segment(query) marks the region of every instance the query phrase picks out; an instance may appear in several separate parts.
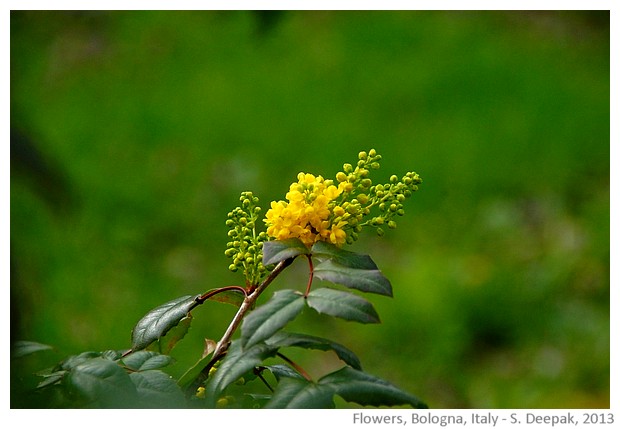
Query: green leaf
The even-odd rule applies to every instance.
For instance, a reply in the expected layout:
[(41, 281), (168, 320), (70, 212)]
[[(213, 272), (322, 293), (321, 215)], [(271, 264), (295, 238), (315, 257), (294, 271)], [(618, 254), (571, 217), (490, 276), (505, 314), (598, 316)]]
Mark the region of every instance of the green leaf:
[(161, 354), (155, 352), (142, 350), (131, 354), (122, 359), (122, 363), (128, 368), (135, 371), (143, 371), (157, 369), (165, 367), (174, 362), (173, 358), (167, 355)]
[(268, 345), (264, 343), (260, 343), (248, 348), (242, 348), (240, 341), (233, 341), (230, 346), (226, 355), (212, 377), (208, 379), (206, 386), (206, 398), (208, 407), (214, 407), (217, 400), (227, 387), (253, 368), (257, 366), (264, 360), (275, 355), (277, 348)]
[(185, 403), (184, 395), (175, 381), (167, 374), (158, 370), (147, 370), (147, 371), (131, 373), (129, 376), (136, 388), (139, 400), (138, 405), (141, 408), (180, 408), (184, 407)]
[(73, 367), (67, 376), (68, 385), (72, 392), (76, 393), (80, 397), (87, 401), (92, 406), (109, 408), (124, 408), (135, 404), (136, 394), (136, 389), (128, 375), (117, 363), (103, 358), (91, 358)]
[(271, 399), (265, 406), (265, 408), (290, 409), (319, 409), (334, 408), (335, 406), (333, 399), (334, 392), (332, 386), (322, 386), (308, 381), (304, 379), (292, 378), (284, 378), (279, 383)]
[(308, 248), (297, 238), (290, 238), (292, 239), (269, 241), (263, 243), (263, 264), (265, 266), (277, 263), (287, 259), (295, 257), (301, 254), (309, 254), (310, 252)]
[(385, 406), (410, 405), (416, 408), (428, 408), (425, 404), (416, 397), (399, 389), (390, 383), (381, 379), (350, 367), (345, 367), (337, 371), (327, 375), (319, 380), (318, 385), (329, 387), (337, 394), (347, 401), (356, 403), (365, 406)]
[(366, 270), (378, 270), (378, 268), (369, 255), (361, 254), (344, 250), (333, 244), (322, 241), (317, 241), (312, 248), (312, 255), (320, 260), (325, 260), (330, 259), (341, 265), (351, 268)]
[(356, 295), (350, 293), (332, 289), (324, 288), (311, 290), (307, 297), (307, 304), (318, 312), (341, 318), (346, 320), (364, 323), (380, 323), (379, 317), (376, 311), (370, 302)]
[(270, 371), (276, 378), (279, 382), (283, 378), (292, 378), (304, 380), (306, 379), (298, 372), (292, 368), (287, 365), (279, 364), (271, 365), (263, 367)]
[(340, 359), (349, 365), (357, 369), (361, 369), (361, 364), (358, 357), (351, 351), (344, 346), (340, 344), (323, 338), (302, 334), (279, 332), (264, 342), (271, 346), (280, 348), (283, 347), (298, 347), (308, 349), (313, 349), (325, 351), (329, 350), (333, 350)]
[(386, 381), (350, 367), (345, 367), (322, 378), (316, 383), (293, 377), (282, 378), (266, 408), (313, 408), (334, 408), (333, 396), (338, 395), (348, 402), (354, 402), (363, 406), (383, 406), (410, 405), (416, 408), (427, 408), (426, 404), (414, 396), (399, 389)]
[(290, 290), (282, 290), (275, 293), (271, 299), (265, 304), (253, 311), (245, 318), (241, 327), (241, 341), (244, 347), (251, 347), (255, 344), (270, 337), (298, 315), (302, 310), (304, 306), (304, 297), (296, 291)]
[(11, 358), (19, 358), (36, 352), (53, 349), (52, 346), (36, 342), (23, 340), (25, 341), (17, 341), (12, 345), (11, 352)]
[(132, 332), (132, 350), (135, 351), (141, 350), (149, 346), (149, 345), (163, 336), (171, 329), (177, 325), (181, 320), (187, 316), (189, 312), (196, 304), (196, 298), (199, 296), (183, 296), (162, 305), (150, 311), (137, 323)]
[(64, 377), (68, 372), (69, 371), (62, 370), (61, 371), (57, 371), (49, 374), (43, 375), (45, 379), (39, 383), (36, 387), (36, 389), (44, 388), (44, 387), (55, 384), (62, 380)]
[(327, 259), (314, 267), (314, 275), (319, 279), (339, 284), (365, 292), (375, 293), (392, 297), (392, 286), (388, 279), (377, 269), (366, 269), (354, 268), (344, 265), (331, 259)]
[(84, 352), (78, 355), (71, 356), (62, 361), (56, 368), (56, 370), (70, 370), (79, 365), (83, 363), (102, 356), (102, 352), (87, 351), (89, 352)]

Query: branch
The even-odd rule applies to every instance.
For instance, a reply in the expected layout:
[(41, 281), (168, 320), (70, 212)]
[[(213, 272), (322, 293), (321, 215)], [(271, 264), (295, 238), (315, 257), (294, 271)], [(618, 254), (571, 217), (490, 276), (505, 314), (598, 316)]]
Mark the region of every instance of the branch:
[[(207, 365), (202, 371), (197, 381), (200, 383), (205, 380), (208, 376), (209, 371), (215, 363), (224, 357), (229, 346), (233, 335), (245, 316), (254, 306), (258, 298), (277, 276), (294, 261), (294, 257), (279, 262), (269, 276), (248, 295), (245, 298), (221, 339), (218, 343), (213, 353), (213, 356)], [(192, 386), (196, 386), (196, 382)]]

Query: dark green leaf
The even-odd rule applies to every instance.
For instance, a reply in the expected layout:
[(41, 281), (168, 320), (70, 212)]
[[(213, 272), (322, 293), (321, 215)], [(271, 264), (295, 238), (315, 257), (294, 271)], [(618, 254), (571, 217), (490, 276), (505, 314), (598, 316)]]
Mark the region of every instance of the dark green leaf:
[(305, 380), (305, 378), (298, 372), (292, 368), (286, 365), (280, 364), (272, 365), (264, 367), (268, 370), (275, 376), (278, 381), (284, 378), (293, 378)]
[(197, 296), (183, 296), (162, 305), (150, 311), (137, 323), (132, 332), (132, 351), (142, 350), (163, 336), (171, 329), (177, 325), (181, 320), (187, 316), (189, 312), (195, 305)]
[(122, 352), (120, 351), (112, 350), (109, 350), (102, 352), (101, 355), (102, 358), (114, 361), (118, 360), (122, 356)]
[(52, 385), (62, 380), (64, 377), (68, 372), (64, 370), (60, 370), (62, 371), (57, 371), (50, 374), (48, 374), (44, 375), (45, 379), (39, 383), (36, 387), (38, 389), (43, 388), (47, 386)]
[(352, 268), (366, 270), (378, 270), (378, 268), (369, 255), (361, 254), (344, 250), (333, 244), (322, 241), (317, 241), (312, 248), (312, 255), (318, 259), (323, 260), (331, 259), (332, 260), (340, 265)]
[(275, 355), (277, 348), (260, 343), (248, 348), (242, 348), (239, 341), (233, 341), (230, 346), (226, 356), (211, 378), (209, 378), (206, 387), (206, 398), (208, 407), (214, 407), (217, 400), (227, 387), (236, 381), (247, 372), (251, 370), (267, 358)]
[(416, 408), (428, 408), (425, 404), (416, 397), (399, 389), (393, 385), (386, 381), (350, 367), (345, 367), (337, 371), (327, 375), (318, 381), (319, 386), (328, 386), (332, 388), (334, 392), (349, 402), (354, 402), (364, 406), (385, 406), (410, 405)]
[(17, 358), (21, 357), (37, 352), (47, 350), (51, 350), (52, 346), (36, 342), (30, 341), (17, 341), (12, 345), (11, 352), (11, 358)]
[(362, 269), (349, 267), (341, 264), (331, 259), (327, 259), (314, 267), (314, 275), (319, 279), (339, 284), (366, 292), (375, 293), (388, 296), (392, 296), (392, 286), (388, 279), (377, 269)]
[(160, 354), (155, 352), (142, 350), (131, 354), (122, 359), (123, 364), (128, 368), (135, 371), (141, 371), (157, 369), (165, 367), (173, 363), (174, 359), (168, 355)]
[(76, 366), (92, 359), (101, 357), (102, 353), (100, 352), (88, 351), (90, 352), (84, 352), (78, 355), (71, 356), (61, 362), (56, 369), (58, 370), (62, 369), (63, 370), (70, 370)]
[(289, 258), (295, 257), (301, 254), (309, 254), (310, 252), (308, 248), (297, 238), (290, 238), (292, 239), (269, 241), (263, 243), (263, 264), (265, 266), (277, 263)]
[(184, 395), (175, 381), (167, 374), (158, 370), (147, 370), (147, 371), (131, 373), (129, 376), (136, 388), (139, 400), (138, 405), (142, 408), (182, 408), (185, 404)]
[(126, 372), (116, 362), (101, 358), (94, 358), (85, 361), (73, 367), (67, 376), (68, 384), (71, 390), (85, 400), (92, 406), (101, 407), (124, 408), (133, 405), (136, 398), (136, 390), (134, 385)]
[(339, 358), (349, 365), (357, 369), (361, 369), (361, 364), (357, 356), (347, 348), (340, 344), (323, 338), (302, 334), (279, 332), (264, 342), (268, 343), (267, 344), (278, 348), (285, 347), (298, 347), (308, 349), (313, 349), (326, 351), (333, 350)]
[(324, 313), (329, 315), (347, 320), (363, 323), (380, 323), (379, 316), (370, 302), (356, 295), (350, 293), (332, 289), (323, 288), (313, 290), (308, 294), (307, 301), (308, 305), (320, 313)]
[(271, 399), (265, 406), (265, 408), (275, 408), (279, 409), (283, 408), (292, 409), (319, 409), (334, 408), (333, 396), (334, 392), (331, 386), (321, 386), (303, 379), (293, 378), (284, 378), (279, 383)]
[(244, 347), (250, 347), (259, 342), (270, 337), (298, 315), (302, 310), (304, 306), (304, 297), (297, 292), (290, 290), (282, 290), (275, 293), (271, 299), (265, 304), (250, 313), (244, 320), (241, 329), (241, 341)]

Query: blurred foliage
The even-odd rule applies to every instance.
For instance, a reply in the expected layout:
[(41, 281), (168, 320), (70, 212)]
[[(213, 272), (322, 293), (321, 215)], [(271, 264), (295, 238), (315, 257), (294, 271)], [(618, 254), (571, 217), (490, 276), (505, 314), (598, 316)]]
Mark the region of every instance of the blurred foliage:
[[(359, 151), (375, 147), (383, 156), (382, 174), (418, 171), (425, 181), (406, 207), (407, 215), (383, 238), (363, 236), (353, 249), (370, 254), (394, 285), (394, 297), (374, 301), (383, 323), (350, 331), (347, 322), (326, 320), (307, 311), (295, 321), (311, 334), (326, 333), (353, 350), (372, 372), (424, 397), (431, 407), (501, 407), (520, 408), (609, 407), (610, 136), (609, 12), (124, 12), (11, 12), (11, 340), (32, 340), (56, 346), (12, 366), (12, 407), (41, 406), (21, 394), (33, 386), (31, 372), (81, 351), (129, 348), (132, 325), (148, 310), (176, 297), (243, 281), (227, 270), (225, 219), (241, 191), (252, 190), (267, 208), (269, 201), (281, 199), (300, 170), (333, 178), (344, 160), (354, 162)], [(193, 329), (172, 353), (178, 362), (169, 371), (183, 371), (200, 356), (204, 338), (218, 339), (235, 309), (209, 302), (195, 311)], [(333, 369), (337, 359), (319, 351), (322, 365), (308, 369), (315, 378)], [(293, 269), (274, 284), (274, 290), (306, 279)]]

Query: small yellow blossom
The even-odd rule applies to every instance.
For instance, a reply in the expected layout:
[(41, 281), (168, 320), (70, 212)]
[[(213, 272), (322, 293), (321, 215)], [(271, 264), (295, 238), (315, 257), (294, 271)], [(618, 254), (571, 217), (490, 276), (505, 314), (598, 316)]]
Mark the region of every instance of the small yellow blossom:
[(277, 240), (282, 240), (290, 238), (298, 238), (308, 247), (312, 246), (316, 241), (323, 240), (338, 244), (343, 244), (346, 238), (346, 233), (341, 230), (342, 226), (332, 226), (330, 219), (332, 215), (332, 206), (334, 201), (342, 192), (342, 188), (334, 186), (331, 181), (326, 181), (323, 177), (301, 172), (297, 175), (298, 182), (292, 183), (286, 196), (287, 201), (272, 202), (271, 207), (266, 214), (267, 234)]
[(198, 388), (196, 393), (196, 397), (199, 398), (203, 399), (205, 398), (206, 392), (205, 387), (201, 387), (203, 386), (199, 387)]

